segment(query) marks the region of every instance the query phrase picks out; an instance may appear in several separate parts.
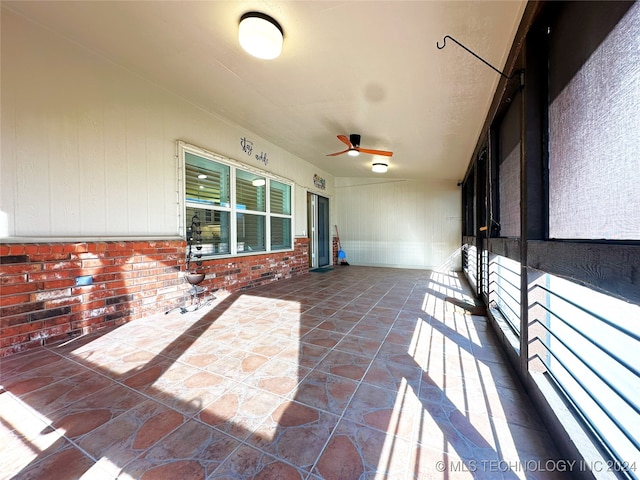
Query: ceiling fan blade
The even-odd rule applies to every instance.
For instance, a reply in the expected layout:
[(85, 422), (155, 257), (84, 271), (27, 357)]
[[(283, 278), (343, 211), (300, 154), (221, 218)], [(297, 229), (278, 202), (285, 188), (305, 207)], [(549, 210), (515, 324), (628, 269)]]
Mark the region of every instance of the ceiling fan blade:
[(351, 149), (348, 149), (343, 151), (330, 154), (327, 154), (327, 156), (337, 156), (348, 152)]
[(393, 152), (378, 150), (360, 148), (356, 148), (360, 153), (364, 153), (368, 154), (385, 156), (390, 157), (393, 155)]
[[(348, 146), (350, 148), (353, 146), (350, 141), (348, 137), (344, 135), (338, 135), (337, 138), (342, 142)], [(342, 153), (344, 153), (343, 151)]]

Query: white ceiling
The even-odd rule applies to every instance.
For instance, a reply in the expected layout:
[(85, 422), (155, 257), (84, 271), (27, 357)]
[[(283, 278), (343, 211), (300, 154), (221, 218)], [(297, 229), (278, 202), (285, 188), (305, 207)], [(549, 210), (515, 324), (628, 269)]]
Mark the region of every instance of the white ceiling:
[[(449, 34), (500, 69), (504, 64), (526, 3), (522, 1), (83, 1), (2, 1), (3, 5), (34, 20), (171, 91), (203, 109), (220, 115), (338, 177), (379, 177), (370, 170), (372, 155), (329, 157), (325, 155), (346, 148), (335, 136), (360, 133), (362, 147), (394, 151), (386, 177), (459, 181), (465, 173), (500, 76), (452, 42), (440, 51), (435, 45)], [(284, 49), (280, 58), (270, 61), (255, 59), (244, 52), (237, 43), (237, 27), (240, 16), (247, 11), (261, 11), (277, 19), (285, 33)]]

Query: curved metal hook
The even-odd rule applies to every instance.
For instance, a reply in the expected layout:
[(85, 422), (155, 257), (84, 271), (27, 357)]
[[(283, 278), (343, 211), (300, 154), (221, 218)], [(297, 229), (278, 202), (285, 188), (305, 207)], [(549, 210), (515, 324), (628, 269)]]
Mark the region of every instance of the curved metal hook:
[(446, 44), (446, 39), (449, 38), (455, 41), (453, 38), (448, 35), (445, 35), (443, 39), (443, 45), (441, 46), (440, 47), (439, 42), (436, 42), (436, 45), (438, 49), (442, 49), (445, 48)]
[(446, 34), (443, 39), (443, 44), (444, 45), (440, 46), (439, 42), (435, 42), (438, 49), (442, 49), (446, 46), (446, 42), (447, 38), (451, 40), (457, 44), (462, 48), (488, 66), (502, 76), (508, 79), (512, 79), (515, 74), (521, 72), (515, 72), (513, 76), (508, 76), (489, 63), (481, 57), (459, 42), (454, 38)]

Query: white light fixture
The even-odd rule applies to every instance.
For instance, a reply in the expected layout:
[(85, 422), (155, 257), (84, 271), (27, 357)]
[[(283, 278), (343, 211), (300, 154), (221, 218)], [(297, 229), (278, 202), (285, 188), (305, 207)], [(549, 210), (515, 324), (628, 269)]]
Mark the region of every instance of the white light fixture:
[(355, 149), (349, 149), (348, 153), (346, 153), (350, 156), (355, 157), (359, 155), (359, 151)]
[(265, 59), (273, 59), (278, 57), (282, 51), (283, 41), (283, 30), (276, 20), (269, 16), (259, 12), (249, 12), (241, 16), (238, 36), (241, 47), (250, 54), (258, 58)]
[(259, 178), (252, 181), (252, 185), (256, 187), (264, 186), (266, 184), (266, 180), (262, 178)]
[(372, 166), (372, 171), (376, 173), (386, 173), (389, 166), (385, 163), (373, 163)]
[(199, 174), (197, 178), (200, 179), (206, 179), (207, 177), (207, 175), (205, 174)]

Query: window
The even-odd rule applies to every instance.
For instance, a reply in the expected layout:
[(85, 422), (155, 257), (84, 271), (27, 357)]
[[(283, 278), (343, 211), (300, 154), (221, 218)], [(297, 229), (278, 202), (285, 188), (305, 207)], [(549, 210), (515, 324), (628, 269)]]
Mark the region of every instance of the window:
[(498, 171), (499, 219), (500, 237), (520, 237), (520, 142), (520, 131), (521, 93), (517, 92), (499, 126)]
[(184, 198), (185, 210), (184, 225), (187, 241), (193, 234), (191, 230), (191, 220), (196, 214), (200, 221), (202, 253), (204, 257), (224, 255), (232, 255), (292, 249), (292, 185), (283, 179), (277, 180), (266, 172), (261, 172), (187, 145), (180, 144), (184, 163)]
[(613, 30), (609, 31), (629, 4), (622, 2), (566, 2), (557, 21), (550, 29), (549, 83), (551, 102), (549, 108), (549, 229), (551, 238), (576, 239), (640, 240), (640, 170), (639, 166), (640, 144), (640, 60), (640, 4), (635, 3)]

